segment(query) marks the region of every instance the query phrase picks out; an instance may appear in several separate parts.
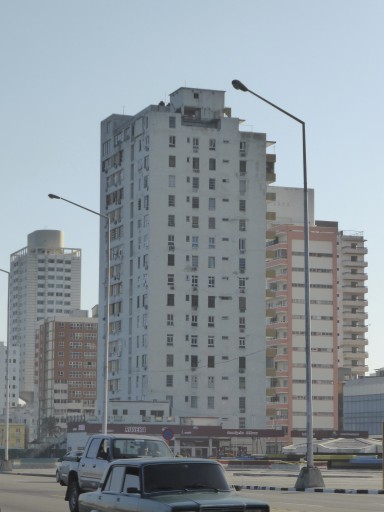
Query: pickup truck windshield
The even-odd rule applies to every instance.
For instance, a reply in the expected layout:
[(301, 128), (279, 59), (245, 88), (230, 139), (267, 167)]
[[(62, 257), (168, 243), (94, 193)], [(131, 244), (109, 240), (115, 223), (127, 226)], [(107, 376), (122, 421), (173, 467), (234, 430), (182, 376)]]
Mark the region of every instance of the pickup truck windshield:
[(162, 440), (129, 439), (125, 438), (119, 439), (118, 438), (113, 440), (112, 453), (114, 459), (123, 458), (150, 457), (173, 457), (173, 453)]
[(189, 463), (181, 464), (179, 462), (175, 464), (169, 463), (165, 464), (147, 465), (143, 468), (144, 484), (144, 492), (149, 493), (167, 491), (200, 491), (204, 490), (217, 491), (228, 491), (230, 490), (223, 471), (219, 465), (202, 463)]

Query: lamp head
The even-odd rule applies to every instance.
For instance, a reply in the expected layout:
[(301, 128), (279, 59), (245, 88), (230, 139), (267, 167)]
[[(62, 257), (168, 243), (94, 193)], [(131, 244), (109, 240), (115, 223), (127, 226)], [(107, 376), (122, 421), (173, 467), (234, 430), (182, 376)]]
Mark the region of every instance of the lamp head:
[(232, 85), (235, 89), (240, 90), (247, 93), (248, 89), (241, 81), (235, 79), (235, 80), (232, 81)]
[(49, 195), (48, 193), (48, 197), (51, 199), (61, 199), (60, 197), (54, 194), (50, 193)]

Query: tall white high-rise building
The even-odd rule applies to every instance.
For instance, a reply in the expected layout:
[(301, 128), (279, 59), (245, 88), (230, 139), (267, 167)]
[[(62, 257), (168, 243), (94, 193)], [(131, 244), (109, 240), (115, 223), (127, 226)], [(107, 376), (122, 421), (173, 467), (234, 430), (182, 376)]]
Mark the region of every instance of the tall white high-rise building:
[(81, 249), (64, 248), (64, 233), (57, 230), (38, 230), (28, 235), (28, 241), (27, 246), (11, 255), (10, 268), (10, 306), (9, 344), (19, 347), (19, 387), (20, 397), (29, 404), (34, 404), (37, 370), (35, 356), (35, 345), (36, 329), (39, 321), (55, 314), (68, 314), (75, 309), (80, 309), (81, 275)]
[[(168, 400), (173, 416), (180, 419), (197, 416), (215, 418), (225, 427), (264, 427), (266, 375), (265, 360), (265, 285), (266, 184), (274, 181), (274, 155), (267, 154), (266, 134), (239, 131), (241, 120), (231, 116), (231, 110), (225, 107), (223, 91), (186, 88), (182, 87), (171, 94), (169, 104), (151, 105), (135, 115), (112, 115), (101, 123), (101, 193), (100, 212), (109, 215), (111, 228), (110, 237), (109, 400)], [(99, 331), (99, 354), (105, 353), (106, 327), (107, 229), (103, 220), (101, 224), (99, 317), (104, 325)], [(104, 360), (99, 356), (98, 379), (98, 412), (103, 410)]]

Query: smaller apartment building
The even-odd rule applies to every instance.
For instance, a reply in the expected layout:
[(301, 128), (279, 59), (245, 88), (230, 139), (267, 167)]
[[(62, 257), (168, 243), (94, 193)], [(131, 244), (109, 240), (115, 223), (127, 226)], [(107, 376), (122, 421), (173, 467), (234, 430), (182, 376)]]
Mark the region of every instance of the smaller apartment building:
[[(270, 426), (283, 429), (289, 439), (295, 430), (303, 431), (306, 427), (306, 371), (304, 257), (303, 227), (298, 225), (281, 224), (270, 227), (269, 232), (271, 239), (267, 246), (267, 414)], [(314, 429), (337, 430), (337, 292), (337, 223), (327, 227), (311, 226), (309, 235), (310, 243), (310, 300), (312, 364), (313, 421)]]
[(39, 421), (40, 427), (46, 418), (55, 417), (58, 427), (62, 430), (66, 430), (67, 422), (73, 420), (93, 416), (95, 412), (97, 371), (97, 352), (98, 318), (88, 318), (86, 311), (77, 311), (69, 316), (57, 316), (41, 321), (36, 333), (36, 360), (37, 370), (36, 374), (39, 393)]

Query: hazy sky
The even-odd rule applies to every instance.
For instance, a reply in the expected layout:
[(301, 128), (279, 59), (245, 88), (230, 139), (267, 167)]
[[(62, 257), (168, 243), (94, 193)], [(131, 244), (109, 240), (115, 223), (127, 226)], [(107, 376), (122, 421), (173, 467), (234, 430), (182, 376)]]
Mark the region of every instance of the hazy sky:
[[(276, 141), (278, 186), (302, 186), (301, 139), (300, 125), (250, 95), (234, 90), (230, 82), (237, 77), (250, 88), (306, 122), (307, 138), (308, 186), (315, 189), (315, 219), (339, 221), (339, 229), (364, 232), (368, 246), (369, 370), (384, 366), (384, 348), (381, 330), (381, 306), (384, 281), (381, 260), (384, 250), (384, 238), (378, 228), (383, 210), (383, 158), (384, 24), (384, 1), (378, 0), (176, 0), (0, 0), (1, 110), (1, 170), (0, 213), (1, 223), (0, 268), (9, 270), (9, 255), (27, 245), (27, 234), (39, 229), (57, 229), (65, 231), (65, 247), (80, 247), (83, 251), (82, 288), (82, 308), (90, 310), (98, 301), (98, 217), (62, 202), (49, 200), (47, 194), (52, 192), (99, 211), (99, 126), (101, 120), (113, 113), (134, 114), (149, 105), (168, 100), (169, 94), (182, 86), (226, 90), (226, 106), (232, 107), (232, 115), (243, 119), (250, 130), (267, 133), (268, 139)], [(0, 274), (0, 340), (6, 339), (6, 274)]]

